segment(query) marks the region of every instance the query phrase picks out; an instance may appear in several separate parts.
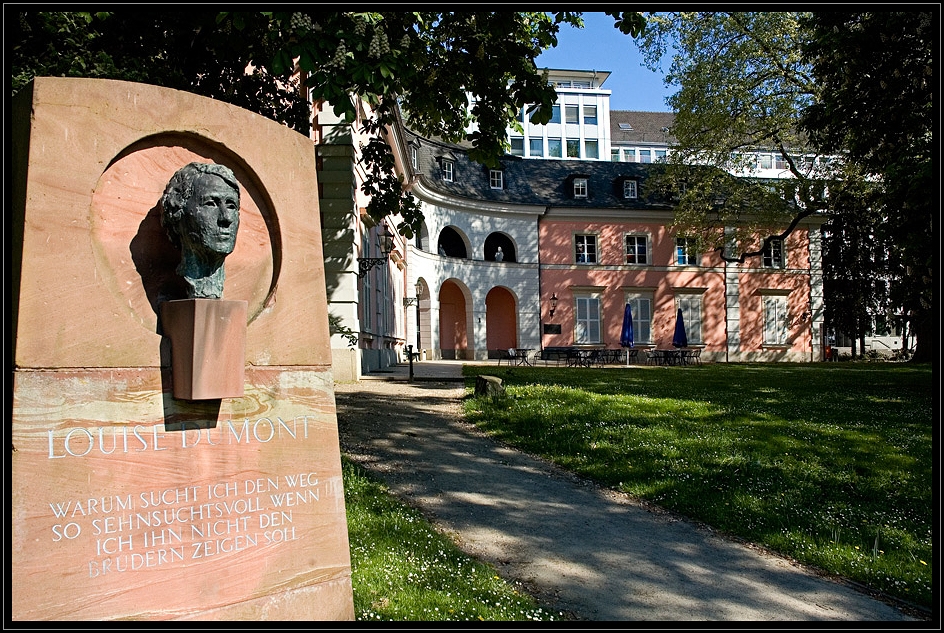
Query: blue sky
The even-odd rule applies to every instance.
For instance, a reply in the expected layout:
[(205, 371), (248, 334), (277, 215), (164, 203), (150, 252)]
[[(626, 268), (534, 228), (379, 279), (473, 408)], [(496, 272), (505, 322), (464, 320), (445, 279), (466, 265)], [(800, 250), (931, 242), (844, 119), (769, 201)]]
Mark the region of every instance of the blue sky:
[(610, 75), (602, 87), (611, 91), (610, 108), (614, 110), (632, 110), (662, 112), (671, 111), (663, 99), (675, 91), (664, 87), (662, 74), (651, 72), (642, 65), (642, 57), (634, 40), (613, 27), (614, 19), (601, 12), (584, 12), (583, 17), (585, 25), (583, 29), (576, 29), (568, 25), (562, 25), (558, 37), (558, 46), (541, 54), (536, 61), (539, 68), (546, 67), (560, 69), (609, 71)]

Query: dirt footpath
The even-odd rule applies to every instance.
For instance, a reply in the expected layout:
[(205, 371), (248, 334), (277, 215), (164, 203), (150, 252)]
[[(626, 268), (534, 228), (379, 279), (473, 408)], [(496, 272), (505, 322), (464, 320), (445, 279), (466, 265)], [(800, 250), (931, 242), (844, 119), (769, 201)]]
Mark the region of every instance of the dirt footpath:
[(785, 560), (723, 538), (710, 531), (601, 488), (491, 440), (461, 419), (462, 385), (453, 383), (364, 380), (335, 386), (342, 452), (382, 478), (394, 494), (418, 509), (441, 529), (452, 534), (465, 551), (493, 564), (505, 578), (523, 582), (549, 610), (566, 612), (579, 619), (599, 621), (899, 621), (912, 619), (895, 608), (870, 597), (845, 584), (815, 575)]

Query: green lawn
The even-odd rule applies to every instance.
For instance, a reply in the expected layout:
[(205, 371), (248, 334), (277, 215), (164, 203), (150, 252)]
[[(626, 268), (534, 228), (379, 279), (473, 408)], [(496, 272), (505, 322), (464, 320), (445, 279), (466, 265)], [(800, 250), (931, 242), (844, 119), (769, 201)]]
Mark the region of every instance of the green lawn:
[(488, 374), (501, 377), (507, 390), (505, 399), (467, 398), (466, 417), (500, 440), (554, 462), (574, 472), (788, 556), (922, 606), (932, 605), (933, 471), (932, 399), (936, 391), (930, 366), (886, 363), (836, 364), (709, 364), (691, 367), (571, 368), (465, 366), (466, 375)]

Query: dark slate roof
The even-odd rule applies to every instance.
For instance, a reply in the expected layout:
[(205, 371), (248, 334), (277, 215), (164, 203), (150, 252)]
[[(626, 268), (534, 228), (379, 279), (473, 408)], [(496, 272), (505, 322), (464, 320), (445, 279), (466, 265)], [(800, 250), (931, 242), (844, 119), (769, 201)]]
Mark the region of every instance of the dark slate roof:
[[(671, 112), (654, 112), (610, 110), (611, 145), (618, 145), (642, 143), (675, 144), (676, 138), (670, 133), (676, 115)], [(619, 126), (627, 123), (632, 129), (627, 131)], [(663, 133), (663, 128), (668, 128), (669, 132)]]
[[(645, 181), (650, 172), (660, 167), (654, 164), (558, 159), (528, 159), (507, 155), (500, 159), (504, 175), (504, 190), (491, 189), (488, 168), (470, 160), (466, 152), (460, 147), (425, 139), (406, 129), (405, 133), (409, 143), (414, 146), (418, 143), (417, 170), (431, 189), (445, 195), (479, 201), (542, 206), (629, 209), (670, 209), (670, 205), (658, 195), (646, 191)], [(637, 179), (639, 197), (633, 201), (622, 198), (622, 180), (628, 178)], [(588, 177), (588, 198), (573, 198), (573, 177)], [(443, 158), (454, 159), (454, 181), (448, 183), (442, 179), (441, 162)]]

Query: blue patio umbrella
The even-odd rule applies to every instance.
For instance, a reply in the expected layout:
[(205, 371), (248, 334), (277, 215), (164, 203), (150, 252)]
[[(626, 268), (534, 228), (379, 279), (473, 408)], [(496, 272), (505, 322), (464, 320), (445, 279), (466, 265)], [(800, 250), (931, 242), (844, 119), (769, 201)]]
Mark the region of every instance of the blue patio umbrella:
[(688, 346), (688, 341), (685, 328), (682, 310), (680, 307), (677, 311), (677, 319), (672, 343), (675, 348), (683, 348)]
[(632, 314), (631, 307), (628, 302), (625, 307), (620, 340), (620, 345), (625, 348), (627, 348), (626, 357), (626, 363), (629, 364), (629, 355), (628, 348), (634, 347), (634, 338)]

